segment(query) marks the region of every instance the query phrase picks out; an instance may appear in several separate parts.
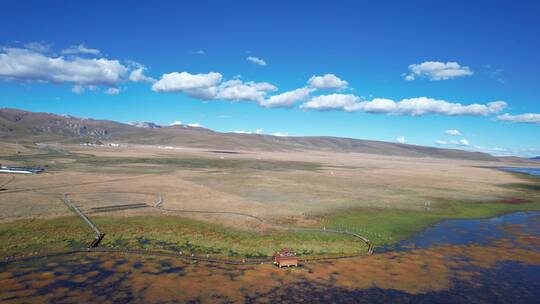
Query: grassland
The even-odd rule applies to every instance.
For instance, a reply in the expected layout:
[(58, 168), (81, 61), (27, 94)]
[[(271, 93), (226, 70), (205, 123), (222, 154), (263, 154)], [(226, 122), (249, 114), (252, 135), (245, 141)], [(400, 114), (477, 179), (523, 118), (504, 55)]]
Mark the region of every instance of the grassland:
[[(503, 213), (524, 210), (540, 210), (540, 184), (538, 179), (484, 168), (501, 164), (426, 159), (394, 158), (349, 154), (299, 153), (243, 153), (222, 155), (206, 151), (184, 152), (143, 149), (93, 150), (87, 151), (79, 147), (70, 147), (72, 153), (64, 153), (59, 149), (36, 155), (9, 157), (7, 161), (47, 165), (47, 174), (17, 177), (0, 195), (0, 256), (80, 246), (88, 243), (93, 237), (90, 230), (64, 206), (60, 198), (66, 192), (83, 211), (101, 206), (125, 203), (152, 203), (158, 194), (164, 198), (165, 207), (174, 210), (201, 210), (247, 213), (289, 226), (326, 227), (354, 231), (370, 239), (377, 245), (393, 244), (443, 219), (488, 217)], [(221, 256), (244, 257), (268, 256), (279, 247), (288, 246), (304, 255), (330, 255), (365, 251), (364, 245), (351, 237), (327, 233), (282, 231), (243, 217), (211, 216), (186, 213), (181, 216), (157, 212), (153, 207), (132, 210), (90, 215), (106, 234), (102, 246), (163, 249)]]
[[(365, 252), (366, 246), (352, 237), (331, 233), (309, 232), (296, 232), (273, 230), (262, 233), (231, 228), (177, 216), (154, 215), (125, 217), (107, 216), (94, 216), (93, 220), (107, 234), (101, 245), (111, 247), (160, 249), (199, 255), (209, 255), (223, 257), (259, 257), (270, 256), (276, 249), (287, 246), (305, 256), (324, 256)], [(416, 211), (391, 209), (363, 208), (338, 211), (332, 214), (326, 214), (317, 219), (317, 227), (325, 227), (356, 232), (367, 237), (379, 246), (393, 244), (421, 230), (430, 225), (445, 219), (484, 218), (510, 212), (536, 210), (540, 210), (540, 182), (533, 178), (522, 177), (529, 180), (530, 184), (508, 187), (525, 189), (519, 200), (527, 203), (514, 204), (501, 202), (455, 202), (449, 201), (434, 210)], [(85, 246), (93, 237), (87, 226), (77, 217), (70, 216), (51, 219), (20, 220), (0, 225), (0, 256), (22, 254), (32, 252)]]
[[(293, 245), (296, 251), (303, 255), (331, 255), (347, 253), (360, 253), (365, 252), (366, 248), (364, 244), (347, 236), (328, 233), (272, 231), (265, 234), (234, 229), (175, 216), (160, 216), (130, 217), (124, 218), (101, 216), (92, 219), (106, 235), (101, 245), (111, 247), (147, 249), (162, 249), (197, 254), (209, 254), (222, 257), (264, 257), (271, 256), (274, 251), (280, 248)], [(0, 256), (16, 255), (37, 251), (59, 250), (67, 248), (78, 248), (86, 246), (94, 237), (88, 227), (78, 217), (63, 217), (54, 219), (22, 220), (0, 225)]]
[[(300, 254), (306, 256), (323, 256), (366, 252), (366, 246), (352, 237), (330, 233), (311, 232), (269, 231), (262, 233), (235, 229), (175, 216), (141, 216), (125, 217), (99, 216), (92, 219), (107, 234), (101, 245), (111, 247), (158, 249), (197, 254), (208, 254), (221, 257), (256, 257), (269, 256), (277, 249), (283, 247), (291, 247)], [(540, 210), (540, 200), (533, 203), (517, 205), (494, 203), (450, 203), (446, 209), (430, 212), (372, 209), (351, 210), (326, 216), (324, 220), (329, 228), (343, 229), (359, 233), (367, 237), (377, 245), (391, 245), (441, 220), (455, 218), (483, 218), (516, 211)], [(43, 251), (86, 246), (93, 237), (87, 226), (77, 217), (62, 217), (51, 219), (21, 220), (0, 225), (0, 256), (23, 254), (36, 251)]]

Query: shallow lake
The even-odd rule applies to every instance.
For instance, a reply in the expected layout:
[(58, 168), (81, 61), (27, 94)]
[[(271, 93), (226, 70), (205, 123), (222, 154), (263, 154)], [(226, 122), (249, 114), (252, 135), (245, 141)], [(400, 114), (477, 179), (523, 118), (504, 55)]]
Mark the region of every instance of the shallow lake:
[(509, 171), (523, 173), (527, 173), (527, 174), (536, 176), (540, 176), (540, 168), (526, 168), (508, 167), (502, 167), (498, 169)]
[(469, 302), (474, 303), (536, 303), (540, 295), (540, 212), (520, 212), (488, 219), (444, 221), (397, 245), (393, 250), (380, 251), (372, 256), (306, 264), (294, 269), (279, 269), (270, 265), (245, 265), (240, 266), (187, 262), (173, 258), (151, 257), (129, 254), (88, 253), (35, 259), (31, 261), (0, 264), (0, 302), (59, 303), (84, 302), (103, 303), (134, 302), (143, 303), (206, 302), (308, 302), (439, 303)]

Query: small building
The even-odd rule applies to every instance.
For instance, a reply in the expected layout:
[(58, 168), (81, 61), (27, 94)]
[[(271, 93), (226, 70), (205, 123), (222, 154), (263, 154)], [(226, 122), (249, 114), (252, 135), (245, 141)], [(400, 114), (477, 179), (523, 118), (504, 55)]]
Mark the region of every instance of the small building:
[(283, 248), (282, 250), (275, 253), (273, 257), (274, 257), (274, 264), (280, 267), (288, 267), (293, 266), (297, 267), (298, 265), (299, 260), (295, 253), (288, 250), (290, 249), (286, 248)]

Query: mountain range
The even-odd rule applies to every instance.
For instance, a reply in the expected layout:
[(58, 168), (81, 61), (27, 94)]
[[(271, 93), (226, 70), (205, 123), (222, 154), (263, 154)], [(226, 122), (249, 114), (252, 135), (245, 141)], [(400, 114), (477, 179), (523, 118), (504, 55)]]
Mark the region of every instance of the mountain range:
[(315, 151), (367, 153), (372, 154), (396, 156), (422, 157), (494, 161), (500, 159), (491, 155), (484, 153), (397, 143), (326, 136), (283, 137), (259, 134), (244, 134), (216, 132), (205, 128), (178, 124), (170, 126), (162, 126), (149, 122), (136, 122), (128, 124), (107, 120), (99, 120), (47, 113), (25, 111), (16, 109), (2, 108), (0, 112), (0, 140), (7, 142), (34, 143), (43, 142), (83, 143), (88, 142), (116, 142), (137, 144), (181, 146), (210, 149), (280, 151)]

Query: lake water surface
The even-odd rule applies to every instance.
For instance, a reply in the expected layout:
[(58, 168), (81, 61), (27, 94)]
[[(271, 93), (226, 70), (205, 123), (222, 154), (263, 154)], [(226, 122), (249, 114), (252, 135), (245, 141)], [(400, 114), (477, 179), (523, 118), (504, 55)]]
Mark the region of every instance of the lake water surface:
[(526, 173), (530, 175), (536, 176), (540, 176), (540, 168), (526, 168), (508, 167), (502, 167), (498, 169), (509, 171), (522, 173)]
[(111, 254), (95, 253), (68, 255), (0, 265), (0, 303), (120, 303), (125, 302), (148, 303), (203, 302), (295, 302), (316, 303), (325, 302), (348, 303), (364, 302), (377, 303), (537, 303), (540, 293), (540, 212), (520, 212), (488, 219), (444, 221), (397, 245), (393, 251), (379, 252), (371, 256), (307, 264), (295, 269), (279, 269), (270, 265), (253, 265), (237, 266), (187, 262), (172, 258), (142, 256), (130, 254)]

